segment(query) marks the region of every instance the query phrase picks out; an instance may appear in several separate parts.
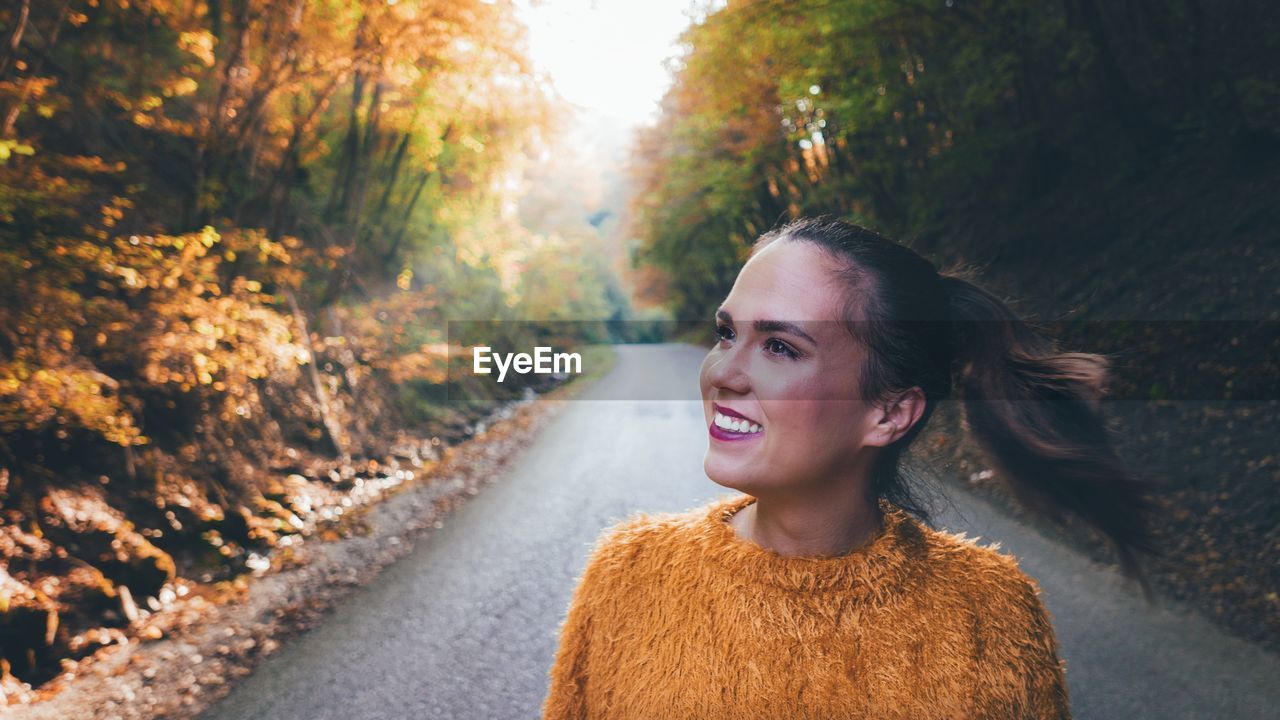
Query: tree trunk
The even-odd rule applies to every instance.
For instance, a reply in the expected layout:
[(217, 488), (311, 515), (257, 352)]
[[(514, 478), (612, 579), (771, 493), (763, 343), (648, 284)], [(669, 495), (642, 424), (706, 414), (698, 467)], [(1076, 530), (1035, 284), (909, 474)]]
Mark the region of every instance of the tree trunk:
[(324, 387), (316, 367), (317, 357), (305, 317), (292, 290), (286, 290), (285, 294), (290, 306), (296, 324), (311, 358), (307, 366), (307, 371), (311, 379), (327, 440), (336, 454), (346, 456), (340, 427), (332, 413), (327, 392)]
[(20, 9), (7, 45), (8, 45), (4, 56), (0, 58), (0, 78), (3, 78), (10, 62), (16, 57), (29, 18), (30, 0), (22, 0), (22, 5)]
[[(63, 0), (52, 29), (46, 42), (31, 65), (21, 87), (18, 96), (5, 115), (3, 122), (0, 126), (0, 138), (11, 138), (16, 121), (48, 54), (56, 44), (62, 26), (67, 15), (70, 0)], [(15, 33), (13, 50), (16, 54), (16, 42), (20, 39), (21, 33)], [(4, 72), (0, 72), (1, 78)]]
[(1114, 110), (1122, 130), (1140, 154), (1145, 154), (1167, 139), (1165, 130), (1156, 125), (1138, 100), (1137, 93), (1124, 75), (1108, 38), (1101, 11), (1094, 0), (1071, 0), (1067, 6), (1074, 5), (1075, 14), (1097, 50), (1103, 99)]
[(409, 224), (412, 213), (431, 175), (423, 173), (414, 191), (403, 212), (401, 222), (393, 242), (383, 256), (383, 262), (384, 266), (390, 263), (398, 250)]

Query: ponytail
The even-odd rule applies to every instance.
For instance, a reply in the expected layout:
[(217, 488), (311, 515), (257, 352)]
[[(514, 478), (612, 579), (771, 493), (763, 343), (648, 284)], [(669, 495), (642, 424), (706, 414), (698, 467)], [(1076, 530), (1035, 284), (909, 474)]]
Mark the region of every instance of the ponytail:
[(1144, 492), (1145, 484), (1119, 458), (1101, 412), (1101, 397), (1105, 394), (1108, 375), (1106, 357), (1094, 353), (1060, 352), (1028, 323), (1020, 319), (1001, 299), (961, 276), (968, 273), (939, 274), (950, 309), (957, 383), (963, 403), (965, 428), (1022, 503), (1061, 523), (1063, 510), (1075, 513), (1111, 540), (1126, 576), (1138, 580), (1149, 602), (1154, 595), (1135, 557), (1135, 552), (1158, 554), (1145, 519), (1154, 507)]

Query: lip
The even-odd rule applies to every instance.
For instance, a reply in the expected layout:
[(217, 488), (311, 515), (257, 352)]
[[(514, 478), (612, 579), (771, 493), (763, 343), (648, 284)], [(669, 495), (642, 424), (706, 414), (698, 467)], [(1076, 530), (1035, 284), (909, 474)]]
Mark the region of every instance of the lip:
[[(738, 433), (725, 431), (716, 425), (713, 419), (708, 428), (710, 436), (715, 439), (728, 442), (748, 441), (762, 437), (764, 433), (763, 429), (754, 433)], [(726, 415), (758, 424), (756, 421), (721, 406), (713, 402), (712, 406), (715, 411)]]
[(727, 416), (734, 417), (756, 424), (761, 425), (758, 421), (725, 407), (721, 406), (714, 402), (712, 402), (713, 410), (717, 411)]

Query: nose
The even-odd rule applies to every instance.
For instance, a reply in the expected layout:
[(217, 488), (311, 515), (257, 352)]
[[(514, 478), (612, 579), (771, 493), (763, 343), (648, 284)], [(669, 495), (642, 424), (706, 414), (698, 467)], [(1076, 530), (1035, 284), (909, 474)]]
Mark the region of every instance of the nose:
[(727, 349), (713, 348), (709, 353), (704, 363), (706, 370), (706, 378), (710, 389), (719, 388), (737, 394), (745, 394), (751, 389), (750, 378), (744, 365), (744, 361), (737, 347)]

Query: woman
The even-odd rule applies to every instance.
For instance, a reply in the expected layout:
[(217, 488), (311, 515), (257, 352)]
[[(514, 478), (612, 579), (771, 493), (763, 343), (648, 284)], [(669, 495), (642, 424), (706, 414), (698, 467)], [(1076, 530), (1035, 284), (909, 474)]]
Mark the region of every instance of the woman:
[(741, 492), (685, 513), (635, 516), (602, 533), (569, 607), (543, 710), (543, 718), (1070, 718), (1068, 693), (1056, 639), (1037, 587), (1010, 556), (966, 538), (931, 529), (899, 471), (899, 460), (959, 377), (969, 431), (1025, 502), (1047, 512), (1076, 511), (1114, 541), (1127, 572), (1136, 573), (1133, 550), (1152, 550), (1141, 519), (1148, 506), (1138, 481), (1117, 459), (1099, 412), (1106, 363), (1097, 355), (1057, 352), (993, 295), (955, 274), (944, 274), (911, 250), (849, 223), (824, 218), (800, 220), (760, 237), (716, 316), (717, 343), (701, 366), (700, 385), (710, 440), (703, 468), (714, 482)]

